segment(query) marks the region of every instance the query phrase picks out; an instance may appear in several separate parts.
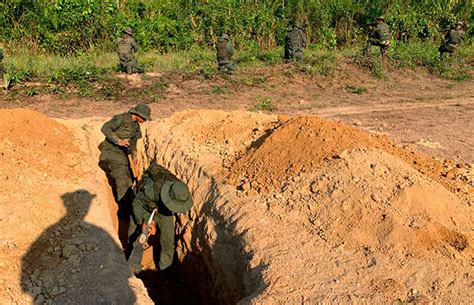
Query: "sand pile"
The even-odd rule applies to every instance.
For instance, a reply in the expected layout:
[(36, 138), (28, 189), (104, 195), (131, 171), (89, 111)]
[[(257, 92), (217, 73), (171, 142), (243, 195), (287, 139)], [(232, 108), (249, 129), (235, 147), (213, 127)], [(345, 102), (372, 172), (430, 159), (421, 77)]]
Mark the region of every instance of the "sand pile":
[(422, 173), (427, 175), (454, 191), (461, 192), (472, 196), (473, 192), (472, 183), (471, 167), (467, 165), (454, 166), (448, 161), (444, 164), (435, 159), (408, 149), (398, 147), (385, 136), (370, 134), (342, 123), (323, 119), (315, 116), (303, 116), (293, 118), (275, 125), (274, 129), (270, 131), (263, 137), (253, 143), (233, 164), (228, 178), (230, 183), (239, 185), (246, 190), (251, 189), (258, 191), (273, 191), (280, 190), (288, 179), (311, 172), (321, 167), (322, 161), (332, 158), (338, 158), (338, 154), (358, 148), (378, 148), (400, 158)]
[(78, 160), (82, 157), (80, 151), (74, 143), (75, 139), (74, 134), (64, 126), (56, 122), (39, 113), (30, 110), (22, 109), (11, 109), (7, 110), (0, 110), (0, 114), (3, 118), (0, 124), (0, 148), (2, 155), (1, 163), (1, 168), (3, 179), (17, 173), (24, 175), (31, 171), (36, 171), (41, 172), (44, 176), (51, 175), (55, 177), (63, 177), (66, 175), (75, 175), (75, 168), (78, 164)]

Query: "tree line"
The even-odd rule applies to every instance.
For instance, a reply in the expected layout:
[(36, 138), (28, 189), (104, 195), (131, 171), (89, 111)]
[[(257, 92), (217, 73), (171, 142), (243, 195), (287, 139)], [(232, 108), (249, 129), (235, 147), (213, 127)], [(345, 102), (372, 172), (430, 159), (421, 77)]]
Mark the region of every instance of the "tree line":
[(142, 49), (156, 49), (163, 52), (188, 49), (196, 45), (205, 47), (213, 45), (221, 33), (229, 33), (237, 47), (255, 47), (266, 49), (274, 47), (283, 43), (289, 20), (297, 20), (305, 28), (310, 43), (329, 48), (333, 48), (361, 43), (366, 37), (366, 27), (378, 16), (383, 15), (391, 26), (393, 39), (405, 41), (424, 40), (439, 41), (446, 30), (458, 20), (467, 22), (467, 37), (471, 39), (473, 32), (471, 25), (474, 21), (473, 0), (265, 0), (58, 0), (9, 0), (0, 2), (0, 39), (7, 48), (26, 48), (32, 51), (68, 55), (96, 49), (112, 50), (116, 39), (125, 26), (133, 27), (136, 40)]

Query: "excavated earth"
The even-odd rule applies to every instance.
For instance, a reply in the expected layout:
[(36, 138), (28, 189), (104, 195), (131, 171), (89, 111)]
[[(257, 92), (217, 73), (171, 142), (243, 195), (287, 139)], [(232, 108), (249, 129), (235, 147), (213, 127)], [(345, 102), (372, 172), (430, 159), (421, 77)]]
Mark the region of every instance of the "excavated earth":
[(148, 250), (144, 262), (148, 270), (139, 275), (143, 282), (131, 275), (121, 252), (114, 204), (104, 176), (97, 166), (97, 145), (103, 139), (99, 128), (107, 118), (56, 121), (28, 109), (0, 110), (5, 120), (0, 123), (1, 182), (0, 187), (1, 268), (0, 299), (1, 304), (54, 303), (145, 304), (149, 303), (172, 304), (220, 303), (225, 304), (311, 304), (319, 302), (344, 303), (470, 303), (473, 298), (473, 209), (474, 183), (472, 165), (443, 161), (395, 145), (387, 137), (370, 134), (347, 125), (313, 116), (286, 117), (243, 112), (230, 112), (204, 110), (180, 112), (168, 118), (143, 124), (143, 139), (139, 143), (141, 169), (155, 161), (167, 167), (190, 186), (196, 203), (191, 211), (176, 218), (176, 279), (172, 282), (153, 268), (154, 246)]

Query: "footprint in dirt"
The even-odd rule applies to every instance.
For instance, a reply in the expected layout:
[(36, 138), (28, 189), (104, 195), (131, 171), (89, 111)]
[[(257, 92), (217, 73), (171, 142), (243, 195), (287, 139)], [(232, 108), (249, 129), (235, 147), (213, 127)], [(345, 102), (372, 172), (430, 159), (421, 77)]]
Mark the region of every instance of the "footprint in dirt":
[(61, 196), (66, 210), (64, 217), (44, 231), (22, 258), (21, 286), (24, 291), (32, 296), (36, 304), (133, 304), (136, 300), (135, 294), (127, 281), (132, 275), (126, 266), (122, 252), (109, 234), (100, 228), (88, 223), (83, 220), (86, 215), (95, 196), (84, 189), (66, 193)]

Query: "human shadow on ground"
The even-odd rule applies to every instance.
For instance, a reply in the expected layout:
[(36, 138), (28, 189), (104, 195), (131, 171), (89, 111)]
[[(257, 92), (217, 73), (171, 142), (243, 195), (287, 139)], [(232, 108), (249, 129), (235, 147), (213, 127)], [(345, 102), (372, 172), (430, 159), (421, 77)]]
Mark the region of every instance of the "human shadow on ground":
[(81, 189), (74, 192), (65, 193), (61, 197), (67, 213), (58, 222), (46, 229), (32, 245), (22, 258), (21, 286), (23, 291), (31, 295), (37, 304), (135, 304), (136, 297), (128, 282), (128, 278), (132, 276), (125, 261), (122, 251), (109, 234), (102, 229), (84, 221), (95, 195)]

